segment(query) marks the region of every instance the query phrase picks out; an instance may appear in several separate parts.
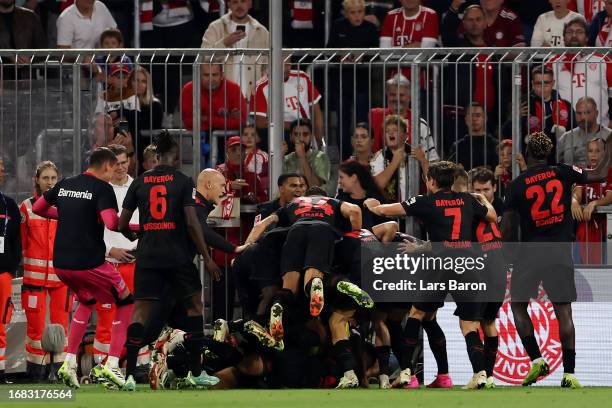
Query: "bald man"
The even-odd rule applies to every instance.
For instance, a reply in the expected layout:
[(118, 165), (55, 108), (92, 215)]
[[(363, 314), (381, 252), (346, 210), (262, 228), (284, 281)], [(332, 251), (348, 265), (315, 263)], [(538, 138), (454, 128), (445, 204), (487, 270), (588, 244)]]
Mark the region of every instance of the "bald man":
[(197, 205), (196, 210), (197, 216), (203, 230), (206, 243), (211, 247), (226, 253), (241, 253), (245, 246), (237, 246), (225, 239), (208, 225), (206, 221), (210, 213), (216, 205), (220, 205), (223, 199), (227, 196), (226, 189), (226, 180), (223, 174), (216, 170), (209, 168), (202, 171), (199, 175), (197, 180), (196, 195), (195, 200)]

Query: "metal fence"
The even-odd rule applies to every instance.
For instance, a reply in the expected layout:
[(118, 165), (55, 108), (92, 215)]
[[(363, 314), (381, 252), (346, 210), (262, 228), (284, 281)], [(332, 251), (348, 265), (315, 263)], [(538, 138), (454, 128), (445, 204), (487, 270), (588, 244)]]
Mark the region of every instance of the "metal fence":
[[(352, 131), (358, 122), (367, 122), (370, 142), (382, 149), (390, 142), (384, 124), (385, 116), (397, 113), (407, 125), (406, 143), (424, 148), (430, 159), (449, 159), (462, 163), (466, 170), (481, 164), (497, 171), (499, 196), (510, 178), (519, 172), (518, 154), (524, 151), (525, 137), (531, 131), (544, 130), (554, 139), (559, 160), (582, 166), (589, 165), (586, 141), (607, 135), (608, 108), (612, 78), (609, 49), (520, 49), (325, 49), (283, 50), (283, 56), (293, 71), (285, 74), (283, 123), (288, 150), (293, 149), (288, 127), (293, 118), (313, 118), (312, 148), (324, 151), (331, 164), (330, 174), (323, 177), (330, 196), (337, 192), (338, 164), (352, 156), (365, 162), (375, 158), (376, 149), (355, 148)], [(65, 177), (82, 171), (91, 148), (117, 141), (116, 134), (125, 130), (131, 138), (138, 163), (132, 174), (142, 171), (143, 151), (160, 129), (167, 128), (180, 140), (182, 171), (195, 177), (202, 168), (228, 162), (233, 178), (243, 178), (247, 169), (241, 155), (233, 166), (224, 142), (231, 136), (243, 134), (246, 124), (255, 123), (263, 151), (272, 148), (272, 155), (279, 155), (282, 147), (268, 141), (268, 124), (272, 119), (268, 104), (270, 89), (277, 84), (256, 85), (268, 71), (268, 50), (151, 50), (129, 49), (121, 50), (68, 50), (0, 51), (0, 151), (6, 174), (3, 190), (20, 201), (32, 194), (33, 169), (39, 160), (53, 160)], [(244, 214), (247, 220), (254, 203), (275, 190), (276, 177), (283, 171), (270, 156), (267, 176), (256, 173)], [(420, 193), (419, 163), (409, 154), (399, 167), (398, 199)], [(598, 262), (607, 262), (605, 228), (598, 233), (604, 243), (590, 243), (601, 255)], [(605, 227), (606, 217), (600, 214), (584, 228)], [(577, 112), (575, 103), (587, 95), (594, 103), (581, 103)], [(224, 77), (237, 83), (220, 82), (219, 67), (223, 67)], [(384, 166), (389, 165), (393, 154), (382, 155)], [(244, 238), (246, 230), (237, 235)]]

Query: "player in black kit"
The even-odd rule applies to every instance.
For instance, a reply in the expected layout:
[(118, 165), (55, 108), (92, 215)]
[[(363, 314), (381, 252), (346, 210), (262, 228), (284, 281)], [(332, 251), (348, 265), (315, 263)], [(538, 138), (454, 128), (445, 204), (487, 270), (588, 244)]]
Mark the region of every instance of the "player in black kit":
[(585, 170), (564, 164), (548, 165), (546, 161), (553, 148), (552, 142), (546, 134), (538, 132), (531, 135), (527, 144), (527, 155), (528, 169), (510, 183), (507, 191), (503, 224), (504, 239), (508, 235), (513, 222), (514, 211), (520, 216), (521, 236), (521, 255), (514, 266), (511, 285), (512, 307), (516, 328), (523, 344), (532, 361), (531, 369), (522, 382), (525, 386), (535, 383), (539, 378), (548, 374), (550, 368), (542, 356), (534, 334), (534, 329), (527, 310), (530, 299), (537, 297), (540, 281), (552, 303), (559, 323), (560, 339), (562, 346), (564, 373), (561, 386), (568, 388), (581, 388), (574, 374), (575, 364), (575, 329), (573, 324), (571, 302), (576, 300), (576, 292), (571, 245), (574, 227), (571, 211), (572, 186), (577, 183), (583, 184), (605, 180), (612, 160), (612, 138), (608, 138), (604, 158), (594, 170)]
[(126, 389), (131, 389), (137, 356), (151, 318), (150, 312), (155, 303), (164, 298), (166, 288), (169, 288), (177, 302), (181, 302), (186, 312), (181, 327), (186, 333), (185, 346), (190, 356), (190, 370), (185, 381), (196, 387), (215, 385), (219, 381), (201, 369), (200, 355), (204, 338), (202, 314), (203, 306), (201, 296), (202, 288), (198, 270), (193, 262), (194, 246), (203, 257), (207, 271), (214, 279), (219, 280), (220, 271), (210, 257), (205, 243), (201, 226), (196, 216), (195, 189), (193, 181), (177, 169), (179, 162), (179, 146), (167, 132), (162, 132), (155, 143), (160, 164), (142, 175), (131, 184), (124, 201), (119, 228), (125, 232), (133, 212), (138, 208), (140, 216), (140, 237), (138, 245), (137, 264), (135, 275), (135, 309), (131, 324), (128, 329), (127, 350), (127, 373)]
[[(430, 164), (426, 179), (429, 195), (413, 197), (401, 203), (382, 205), (376, 200), (368, 200), (364, 203), (375, 214), (385, 216), (400, 216), (405, 215), (417, 217), (423, 221), (434, 246), (433, 254), (440, 256), (473, 255), (472, 247), (473, 225), (478, 220), (496, 221), (496, 213), (492, 206), (480, 195), (452, 192), (451, 187), (455, 181), (456, 164), (445, 161)], [(484, 366), (483, 344), (478, 334), (481, 315), (481, 304), (470, 298), (466, 298), (459, 292), (451, 292), (457, 306), (455, 314), (459, 316), (461, 329), (465, 339), (469, 358), (472, 364), (474, 375), (466, 387), (471, 388), (483, 388), (486, 383), (486, 373)], [(428, 293), (427, 302), (414, 302), (405, 326), (402, 342), (401, 360), (400, 364), (402, 371), (393, 386), (404, 388), (411, 387), (412, 379), (411, 360), (418, 342), (419, 330), (422, 320), (432, 320), (437, 309), (443, 306), (448, 289), (446, 284), (446, 289)], [(447, 282), (451, 277), (458, 278), (454, 271), (428, 271), (426, 279), (432, 282)], [(468, 275), (470, 271), (465, 271), (464, 276)]]

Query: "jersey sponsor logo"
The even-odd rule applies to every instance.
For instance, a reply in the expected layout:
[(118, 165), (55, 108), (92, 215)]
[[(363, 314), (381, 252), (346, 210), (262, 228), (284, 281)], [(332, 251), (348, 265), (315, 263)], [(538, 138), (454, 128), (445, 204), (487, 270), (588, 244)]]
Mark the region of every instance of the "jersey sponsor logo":
[(81, 191), (67, 190), (61, 187), (58, 193), (58, 197), (64, 197), (82, 199), (92, 200), (93, 198), (93, 194), (88, 191)]
[(525, 183), (529, 185), (538, 181), (545, 180), (547, 179), (556, 177), (556, 173), (553, 171), (547, 171), (545, 172), (536, 174), (536, 175), (529, 177), (525, 179)]
[[(493, 375), (500, 380), (510, 384), (520, 384), (530, 369), (530, 359), (525, 350), (515, 327), (509, 301), (505, 301), (499, 312), (499, 317), (496, 323), (499, 335), (499, 347)], [(544, 358), (550, 366), (550, 373), (554, 372), (562, 363), (562, 351), (559, 336), (558, 323), (551, 302), (532, 301), (530, 305), (529, 314), (534, 326), (534, 332)]]
[(145, 176), (144, 179), (144, 183), (162, 183), (174, 181), (174, 175), (161, 175), (159, 176)]
[(452, 207), (461, 206), (465, 205), (464, 201), (461, 197), (457, 199), (448, 200), (446, 199), (439, 199), (435, 200), (435, 205), (438, 207)]

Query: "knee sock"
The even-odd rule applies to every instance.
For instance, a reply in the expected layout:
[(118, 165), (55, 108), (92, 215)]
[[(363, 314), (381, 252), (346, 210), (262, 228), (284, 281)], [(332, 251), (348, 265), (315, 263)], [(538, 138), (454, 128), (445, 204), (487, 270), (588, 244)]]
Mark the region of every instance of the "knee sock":
[(436, 319), (429, 321), (423, 321), (422, 324), (423, 328), (427, 335), (429, 344), (437, 364), (438, 370), (438, 374), (448, 374), (448, 360), (445, 335), (438, 323)]
[(188, 316), (185, 320), (185, 328), (184, 346), (188, 353), (189, 363), (189, 369), (195, 377), (201, 375), (201, 355), (204, 342), (203, 320), (201, 316)]
[(534, 335), (530, 335), (525, 337), (521, 337), (521, 340), (525, 349), (529, 356), (532, 361), (538, 358), (541, 358), (541, 352), (538, 345)]
[(575, 370), (575, 349), (569, 349), (563, 348), (562, 351), (563, 364), (564, 368), (564, 373), (569, 373), (573, 374)]
[(400, 366), (402, 370), (408, 369), (412, 369), (412, 361), (415, 349), (418, 343), (419, 335), (419, 330), (421, 326), (421, 322), (417, 319), (413, 318), (408, 318), (405, 327), (402, 339), (401, 340), (401, 353)]
[(468, 355), (473, 368), (473, 372), (477, 373), (484, 370), (484, 347), (482, 342), (477, 331), (472, 331), (465, 336), (465, 340), (467, 348)]
[[(70, 327), (68, 339), (68, 345), (67, 352), (72, 355), (77, 356), (79, 346), (81, 343), (89, 321), (89, 319), (93, 310), (93, 305), (87, 305), (83, 303), (79, 303), (74, 313)], [(72, 361), (72, 358), (68, 359)]]
[(487, 378), (493, 375), (498, 347), (498, 336), (490, 337), (486, 336), (484, 342), (484, 349), (485, 355), (484, 359), (485, 363), (485, 369), (487, 373)]
[(344, 374), (348, 371), (355, 371), (357, 367), (356, 361), (353, 354), (351, 346), (349, 339), (336, 342), (333, 347), (335, 356), (338, 363), (341, 367)]
[(388, 375), (389, 367), (390, 349), (392, 348), (389, 346), (377, 346), (375, 349), (375, 355), (379, 365), (379, 375)]
[(140, 323), (132, 323), (128, 326), (127, 333), (127, 338), (126, 342), (127, 356), (126, 377), (134, 374), (136, 367), (138, 354), (142, 344), (145, 330), (143, 325)]
[(396, 357), (399, 363), (401, 360), (401, 355), (403, 331), (402, 330), (401, 322), (394, 321), (388, 320), (386, 322), (390, 337), (391, 341), (391, 348)]
[(121, 353), (126, 342), (127, 334), (127, 330), (130, 323), (134, 305), (132, 304), (117, 306), (114, 319), (112, 323), (111, 340), (109, 351), (109, 359), (108, 361), (111, 366), (117, 367)]

